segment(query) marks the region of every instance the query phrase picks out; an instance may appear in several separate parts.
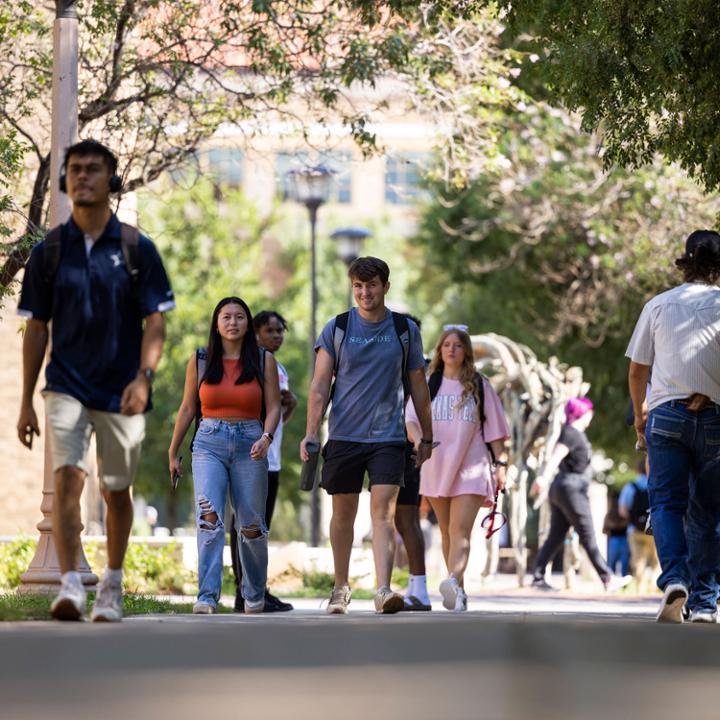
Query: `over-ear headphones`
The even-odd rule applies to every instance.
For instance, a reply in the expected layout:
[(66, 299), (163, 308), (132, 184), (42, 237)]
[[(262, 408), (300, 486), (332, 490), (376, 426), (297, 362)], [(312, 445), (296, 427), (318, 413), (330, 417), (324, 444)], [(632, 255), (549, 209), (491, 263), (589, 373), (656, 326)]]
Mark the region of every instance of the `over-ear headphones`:
[[(109, 189), (111, 193), (119, 193), (122, 189), (122, 179), (118, 174), (113, 174), (109, 180)], [(59, 180), (59, 190), (63, 193), (67, 193), (66, 173), (61, 173)]]

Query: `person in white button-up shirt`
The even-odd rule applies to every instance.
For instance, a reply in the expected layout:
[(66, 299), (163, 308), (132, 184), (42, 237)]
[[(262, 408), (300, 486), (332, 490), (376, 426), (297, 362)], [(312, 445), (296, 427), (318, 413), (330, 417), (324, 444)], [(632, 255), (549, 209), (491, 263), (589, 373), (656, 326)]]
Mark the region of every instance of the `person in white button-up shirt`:
[[(629, 384), (639, 445), (647, 445), (650, 469), (648, 486), (653, 529), (662, 571), (658, 583), (664, 594), (657, 617), (659, 622), (682, 622), (686, 602), (693, 622), (716, 622), (718, 594), (717, 560), (720, 555), (720, 438), (720, 287), (720, 234), (701, 229), (688, 236), (684, 255), (675, 262), (684, 274), (684, 283), (651, 299), (642, 311), (625, 354), (630, 358)], [(648, 381), (652, 369), (652, 384), (648, 394)]]

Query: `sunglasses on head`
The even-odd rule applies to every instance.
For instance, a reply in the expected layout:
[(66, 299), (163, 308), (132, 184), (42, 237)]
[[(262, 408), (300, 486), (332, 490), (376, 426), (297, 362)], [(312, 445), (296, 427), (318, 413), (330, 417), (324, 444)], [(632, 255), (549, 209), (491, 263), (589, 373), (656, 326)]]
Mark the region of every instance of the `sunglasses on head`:
[(458, 330), (467, 333), (469, 330), (469, 326), (464, 324), (447, 324), (442, 327), (444, 332), (451, 330)]

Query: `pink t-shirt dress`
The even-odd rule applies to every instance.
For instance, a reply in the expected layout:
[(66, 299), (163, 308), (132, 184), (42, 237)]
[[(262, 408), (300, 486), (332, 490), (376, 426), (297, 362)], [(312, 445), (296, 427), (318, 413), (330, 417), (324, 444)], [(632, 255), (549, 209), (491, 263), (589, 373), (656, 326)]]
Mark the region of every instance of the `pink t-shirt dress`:
[[(493, 483), (489, 453), (485, 443), (510, 437), (509, 429), (500, 400), (488, 381), (484, 379), (485, 426), (484, 441), (480, 429), (476, 401), (472, 397), (459, 407), (464, 388), (460, 381), (443, 377), (438, 393), (432, 403), (433, 438), (441, 444), (434, 449), (431, 458), (421, 466), (420, 494), (430, 497), (451, 497), (468, 494), (490, 497), (494, 495), (495, 489)], [(407, 420), (419, 424), (414, 406), (410, 400), (406, 414)]]

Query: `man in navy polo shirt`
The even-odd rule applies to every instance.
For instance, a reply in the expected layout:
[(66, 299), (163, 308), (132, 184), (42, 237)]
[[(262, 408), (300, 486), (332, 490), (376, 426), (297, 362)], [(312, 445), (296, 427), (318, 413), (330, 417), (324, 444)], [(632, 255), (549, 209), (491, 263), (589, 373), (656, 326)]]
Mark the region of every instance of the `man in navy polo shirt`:
[(79, 620), (83, 616), (86, 597), (76, 565), (80, 546), (80, 498), (87, 471), (86, 458), (91, 434), (95, 432), (101, 488), (107, 507), (107, 568), (100, 584), (91, 617), (96, 621), (119, 621), (122, 617), (122, 566), (133, 518), (130, 488), (136, 470), (145, 429), (145, 413), (150, 407), (150, 388), (164, 344), (164, 312), (175, 307), (173, 294), (158, 252), (150, 240), (139, 235), (136, 258), (138, 274), (136, 280), (131, 279), (121, 240), (121, 224), (110, 208), (110, 193), (120, 191), (116, 157), (106, 146), (87, 139), (67, 149), (64, 161), (64, 178), (61, 183), (74, 204), (70, 220), (61, 226), (59, 259), (55, 268), (50, 261), (49, 236), (34, 247), (25, 271), (18, 313), (28, 318), (23, 345), (23, 393), (17, 429), (20, 441), (31, 449), (33, 434), (40, 434), (32, 397), (48, 343), (48, 324), (52, 319), (52, 341), (44, 394), (55, 483), (53, 531), (62, 577), (61, 589), (51, 606), (52, 616), (60, 620)]

